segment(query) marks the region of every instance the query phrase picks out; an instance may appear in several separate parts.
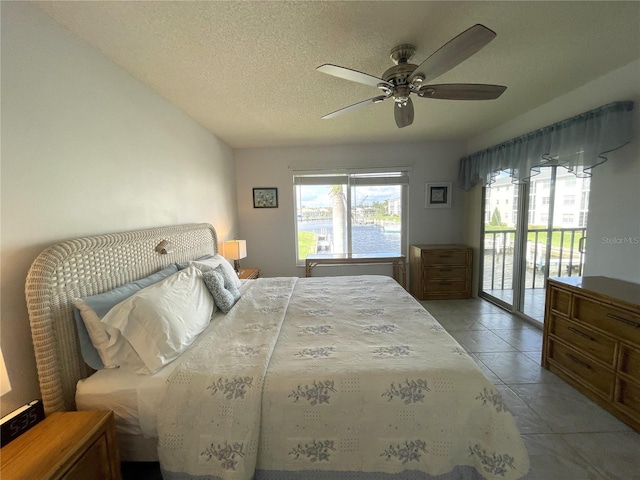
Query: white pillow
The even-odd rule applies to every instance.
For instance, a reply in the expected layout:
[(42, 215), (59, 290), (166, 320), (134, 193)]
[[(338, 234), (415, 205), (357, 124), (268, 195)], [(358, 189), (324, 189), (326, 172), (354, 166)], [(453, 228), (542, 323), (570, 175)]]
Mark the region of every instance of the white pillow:
[[(114, 307), (103, 317), (102, 323), (119, 330), (123, 337), (130, 343), (151, 373), (155, 373), (163, 366), (176, 359), (197, 337), (208, 326), (213, 310), (213, 299), (203, 281), (201, 271), (191, 266), (157, 283), (145, 288)], [(132, 369), (124, 360), (119, 358), (119, 365), (123, 368)]]
[(150, 371), (128, 341), (123, 337), (118, 329), (102, 323), (100, 318), (92, 308), (82, 299), (76, 299), (75, 304), (80, 313), (92, 343), (96, 349), (105, 368), (119, 368), (121, 362), (127, 365), (128, 369), (140, 374), (149, 374)]
[(202, 260), (197, 260), (189, 262), (189, 266), (194, 266), (203, 272), (212, 271), (221, 264), (227, 275), (234, 285), (239, 289), (242, 283), (234, 269), (226, 258), (219, 254), (216, 254), (213, 258)]

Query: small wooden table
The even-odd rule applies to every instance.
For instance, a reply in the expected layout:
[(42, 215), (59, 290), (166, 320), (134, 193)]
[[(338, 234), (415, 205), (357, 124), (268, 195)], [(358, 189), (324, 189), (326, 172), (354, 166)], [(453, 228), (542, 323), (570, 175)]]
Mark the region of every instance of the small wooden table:
[(311, 277), (313, 268), (318, 265), (337, 265), (360, 264), (391, 264), (393, 267), (393, 278), (404, 288), (406, 288), (406, 279), (405, 256), (400, 254), (388, 253), (382, 253), (378, 254), (314, 254), (306, 256), (305, 265), (305, 271), (306, 277)]
[(259, 278), (260, 274), (260, 270), (257, 268), (241, 268), (239, 271), (239, 275), (238, 275), (240, 279), (255, 279)]
[(75, 480), (80, 479), (103, 480), (121, 480), (121, 468), (116, 436), (113, 411), (74, 411), (53, 413), (1, 449), (0, 477), (4, 480), (38, 479), (43, 480)]

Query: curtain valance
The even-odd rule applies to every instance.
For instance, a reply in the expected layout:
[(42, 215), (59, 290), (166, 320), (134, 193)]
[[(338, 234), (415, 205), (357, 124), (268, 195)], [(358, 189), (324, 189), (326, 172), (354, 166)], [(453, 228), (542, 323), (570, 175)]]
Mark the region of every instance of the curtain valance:
[(630, 101), (612, 103), (529, 133), (462, 158), (460, 162), (460, 181), (464, 190), (468, 190), (481, 182), (485, 186), (489, 186), (500, 172), (508, 172), (514, 183), (522, 183), (538, 173), (541, 166), (562, 166), (580, 176), (588, 176), (590, 169), (607, 160), (607, 154), (625, 145), (631, 141), (634, 102)]

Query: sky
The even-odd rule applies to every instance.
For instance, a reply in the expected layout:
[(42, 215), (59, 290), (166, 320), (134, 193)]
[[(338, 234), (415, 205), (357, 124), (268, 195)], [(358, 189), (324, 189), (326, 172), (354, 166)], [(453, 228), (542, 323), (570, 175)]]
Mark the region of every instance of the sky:
[[(370, 205), (376, 202), (381, 202), (400, 196), (401, 187), (392, 185), (379, 185), (377, 186), (360, 186), (356, 187), (356, 197), (354, 201), (358, 206), (363, 205)], [(329, 195), (330, 187), (326, 185), (306, 185), (297, 187), (301, 193), (298, 194), (299, 202), (298, 206), (307, 208), (332, 207), (332, 201)]]

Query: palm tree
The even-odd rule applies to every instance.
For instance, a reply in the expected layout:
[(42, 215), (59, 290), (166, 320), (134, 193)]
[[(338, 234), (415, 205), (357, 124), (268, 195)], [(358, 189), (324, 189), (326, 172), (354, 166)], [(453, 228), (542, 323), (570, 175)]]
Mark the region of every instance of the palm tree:
[(330, 186), (329, 196), (332, 198), (333, 208), (333, 213), (332, 217), (333, 225), (333, 253), (346, 253), (346, 232), (345, 228), (346, 222), (346, 213), (347, 209), (346, 202), (346, 197), (344, 193), (342, 184)]

